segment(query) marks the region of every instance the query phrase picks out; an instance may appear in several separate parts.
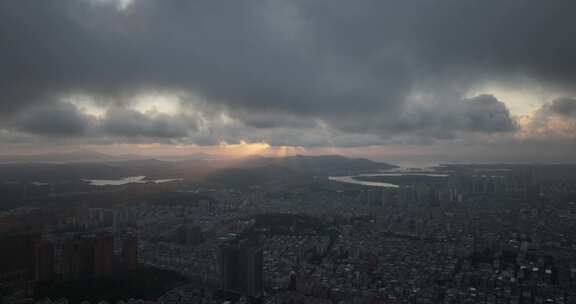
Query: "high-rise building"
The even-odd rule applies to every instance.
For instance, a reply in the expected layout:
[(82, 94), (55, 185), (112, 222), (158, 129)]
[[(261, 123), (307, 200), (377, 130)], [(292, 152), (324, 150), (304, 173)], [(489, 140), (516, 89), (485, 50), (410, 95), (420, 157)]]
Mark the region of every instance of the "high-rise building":
[(88, 237), (76, 237), (71, 239), (66, 240), (63, 246), (62, 259), (62, 271), (64, 279), (75, 279), (83, 277), (91, 277), (94, 273), (95, 259), (94, 238)]
[(112, 274), (113, 270), (114, 252), (114, 242), (112, 234), (105, 232), (97, 235), (95, 239), (94, 246), (94, 276), (104, 276)]
[(361, 204), (368, 205), (377, 206), (385, 204), (387, 198), (388, 192), (384, 191), (380, 188), (368, 188), (370, 189), (365, 189), (360, 191), (358, 199)]
[(226, 291), (246, 296), (257, 297), (261, 296), (263, 288), (263, 249), (257, 240), (248, 239), (244, 240), (230, 239), (220, 246), (220, 276), (221, 288)]
[(40, 237), (38, 234), (30, 233), (25, 233), (23, 234), (19, 234), (0, 236), (0, 283), (16, 280), (27, 281), (35, 278), (35, 254), (36, 244), (40, 241)]
[(177, 228), (176, 234), (177, 242), (183, 245), (195, 246), (202, 242), (203, 237), (201, 227), (192, 225), (182, 225)]
[(297, 281), (296, 273), (293, 271), (291, 271), (289, 275), (289, 279), (288, 290), (291, 291), (295, 291), (297, 288), (296, 279)]
[(124, 270), (128, 271), (132, 271), (138, 268), (138, 244), (136, 235), (130, 234), (122, 241), (122, 262)]
[(42, 240), (37, 243), (35, 249), (35, 281), (48, 281), (52, 279), (54, 274), (54, 245), (48, 241)]

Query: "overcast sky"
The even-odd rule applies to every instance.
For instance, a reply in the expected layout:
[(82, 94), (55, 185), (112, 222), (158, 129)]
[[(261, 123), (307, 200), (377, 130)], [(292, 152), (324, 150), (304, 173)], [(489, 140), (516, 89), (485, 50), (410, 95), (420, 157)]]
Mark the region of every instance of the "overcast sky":
[(113, 153), (171, 154), (204, 151), (215, 153), (339, 153), (383, 159), (419, 159), (453, 161), (576, 161), (576, 27), (574, 23), (575, 1), (503, 0), (194, 0), (0, 0), (0, 154), (68, 151), (81, 148)]

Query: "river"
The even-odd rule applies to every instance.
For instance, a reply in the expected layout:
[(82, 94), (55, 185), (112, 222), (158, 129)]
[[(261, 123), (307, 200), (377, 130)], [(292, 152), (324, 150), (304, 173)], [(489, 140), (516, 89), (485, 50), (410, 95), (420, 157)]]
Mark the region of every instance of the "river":
[(327, 179), (334, 181), (353, 184), (368, 186), (376, 187), (389, 188), (398, 188), (399, 186), (395, 184), (382, 182), (377, 182), (365, 181), (356, 179), (356, 177), (387, 176), (394, 177), (414, 175), (415, 176), (441, 177), (446, 177), (450, 176), (446, 174), (424, 173), (367, 173), (365, 174), (361, 174), (349, 176), (331, 176)]

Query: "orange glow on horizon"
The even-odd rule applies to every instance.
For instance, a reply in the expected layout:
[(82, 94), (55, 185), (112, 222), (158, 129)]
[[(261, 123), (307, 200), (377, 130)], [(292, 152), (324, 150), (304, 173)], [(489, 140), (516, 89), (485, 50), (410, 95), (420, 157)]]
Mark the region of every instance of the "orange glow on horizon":
[(263, 142), (257, 143), (249, 143), (243, 140), (242, 140), (237, 144), (229, 144), (223, 141), (219, 146), (222, 150), (222, 154), (233, 157), (248, 157), (248, 156), (265, 154), (272, 147), (268, 144)]

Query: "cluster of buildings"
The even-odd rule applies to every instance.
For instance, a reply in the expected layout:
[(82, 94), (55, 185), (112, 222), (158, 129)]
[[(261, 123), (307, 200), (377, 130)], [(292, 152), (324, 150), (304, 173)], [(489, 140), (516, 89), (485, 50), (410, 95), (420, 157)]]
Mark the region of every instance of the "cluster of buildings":
[(490, 175), (477, 174), (461, 176), (435, 175), (421, 175), (428, 178), (424, 180), (403, 183), (397, 187), (371, 187), (360, 190), (357, 200), (360, 204), (373, 205), (387, 205), (433, 207), (474, 202), (478, 202), (503, 198), (538, 199), (541, 191), (539, 185), (530, 183), (520, 184), (509, 177), (498, 175)]
[(61, 239), (54, 240), (62, 247), (59, 248), (61, 257), (60, 266), (60, 270), (64, 279), (75, 279), (89, 277), (109, 276), (118, 271), (134, 271), (138, 266), (138, 243), (136, 235), (130, 234), (122, 236), (120, 240), (115, 241), (113, 234), (109, 232), (102, 232), (91, 234), (77, 234)]
[[(564, 181), (540, 182), (529, 171), (514, 175), (500, 175), (493, 172), (477, 172), (402, 184), (396, 188), (365, 187), (318, 181), (308, 186), (263, 188), (253, 188), (248, 191), (228, 188), (208, 188), (188, 189), (166, 196), (165, 201), (139, 202), (107, 208), (80, 208), (58, 215), (34, 209), (13, 210), (5, 214), (10, 220), (0, 227), (12, 227), (29, 213), (36, 221), (24, 221), (26, 227), (44, 231), (41, 235), (12, 235), (14, 239), (2, 239), (3, 245), (19, 250), (1, 252), (0, 266), (11, 271), (1, 271), (0, 282), (41, 282), (56, 279), (71, 280), (112, 275), (139, 267), (153, 267), (178, 273), (187, 278), (187, 283), (172, 287), (165, 294), (149, 303), (179, 304), (188, 303), (410, 303), (560, 304), (576, 303), (576, 204), (565, 201), (576, 189), (574, 185)], [(66, 303), (65, 300), (43, 300), (43, 303)], [(123, 300), (123, 303), (145, 303), (145, 300)], [(65, 232), (73, 228), (84, 232)], [(23, 253), (9, 256), (11, 251)]]
[[(41, 208), (22, 208), (3, 213), (0, 217), (0, 221), (6, 225), (0, 225), (5, 230), (0, 232), (0, 292), (0, 299), (5, 298), (8, 303), (25, 303), (41, 288), (48, 287), (56, 283), (66, 284), (73, 281), (112, 277), (120, 273), (128, 273), (138, 269), (138, 239), (135, 231), (127, 229), (118, 230), (112, 228), (114, 220), (110, 222), (110, 228), (86, 229), (86, 227), (103, 227), (99, 225), (93, 225), (93, 212), (87, 213), (65, 211), (61, 213), (48, 211)], [(83, 214), (90, 214), (83, 223), (79, 221)], [(106, 217), (100, 217), (102, 222), (108, 221)], [(29, 219), (20, 222), (20, 218)], [(34, 219), (34, 224), (29, 220)]]
[(125, 234), (115, 238), (111, 232), (104, 231), (96, 233), (72, 233), (44, 235), (37, 233), (27, 233), (5, 236), (0, 238), (0, 247), (5, 249), (0, 251), (0, 273), (2, 273), (2, 281), (6, 284), (28, 284), (38, 282), (45, 282), (57, 279), (70, 280), (95, 277), (109, 276), (121, 271), (134, 271), (138, 266), (138, 241), (136, 235), (131, 233)]

